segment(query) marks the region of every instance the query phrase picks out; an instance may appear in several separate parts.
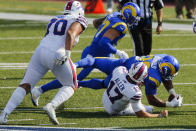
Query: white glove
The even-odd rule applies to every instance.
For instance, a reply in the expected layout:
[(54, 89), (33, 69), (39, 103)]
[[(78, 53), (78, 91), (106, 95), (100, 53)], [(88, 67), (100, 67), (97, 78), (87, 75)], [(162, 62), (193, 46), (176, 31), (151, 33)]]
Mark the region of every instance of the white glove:
[(66, 60), (70, 58), (71, 52), (70, 50), (59, 49), (59, 51), (58, 49), (56, 53), (55, 54), (55, 61), (56, 65), (63, 65), (64, 64)]
[(175, 98), (170, 102), (167, 101), (166, 103), (166, 107), (178, 107), (182, 106), (183, 98), (180, 94), (177, 94)]
[(125, 51), (117, 50), (116, 54), (119, 58), (124, 59), (128, 59), (129, 57), (127, 53)]

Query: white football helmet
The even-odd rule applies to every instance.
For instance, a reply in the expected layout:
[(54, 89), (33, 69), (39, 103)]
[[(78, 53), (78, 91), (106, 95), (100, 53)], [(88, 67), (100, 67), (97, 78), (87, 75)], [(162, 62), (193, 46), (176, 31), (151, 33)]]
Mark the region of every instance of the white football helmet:
[(142, 62), (138, 62), (133, 64), (132, 64), (131, 68), (129, 70), (128, 74), (133, 81), (137, 83), (140, 82), (144, 82), (144, 79), (147, 77), (148, 73), (148, 69), (146, 65)]
[(64, 8), (64, 13), (73, 14), (77, 15), (81, 15), (84, 16), (84, 10), (80, 2), (78, 1), (71, 0), (67, 2)]

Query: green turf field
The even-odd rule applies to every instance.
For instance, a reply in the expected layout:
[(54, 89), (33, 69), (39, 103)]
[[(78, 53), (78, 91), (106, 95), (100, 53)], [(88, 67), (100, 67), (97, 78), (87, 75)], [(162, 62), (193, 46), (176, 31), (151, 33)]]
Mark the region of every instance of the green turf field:
[[(156, 118), (152, 119), (142, 118), (138, 118), (135, 116), (111, 116), (107, 115), (103, 108), (102, 102), (102, 96), (105, 89), (95, 90), (83, 88), (77, 90), (73, 97), (57, 109), (57, 117), (62, 127), (100, 128), (111, 127), (109, 128), (140, 129), (196, 129), (196, 51), (196, 36), (192, 32), (186, 31), (168, 30), (163, 32), (158, 37), (153, 30), (153, 47), (152, 54), (157, 54), (166, 53), (175, 56), (179, 61), (181, 65), (178, 76), (173, 81), (176, 92), (180, 94), (184, 97), (184, 105), (180, 108), (154, 108), (154, 113), (159, 113), (161, 110), (166, 109), (169, 111), (169, 117), (164, 119)], [(48, 23), (41, 22), (25, 21), (20, 21), (0, 20), (0, 64), (3, 63), (28, 63), (31, 57), (33, 52), (41, 39), (44, 35)], [(40, 97), (39, 106), (38, 108), (33, 107), (30, 100), (30, 95), (27, 95), (25, 99), (13, 113), (9, 117), (8, 125), (33, 126), (52, 126), (46, 114), (42, 111), (42, 107), (49, 102), (56, 95), (57, 89), (44, 94)], [(0, 12), (12, 12), (29, 13), (42, 14), (55, 15), (58, 11), (63, 9), (62, 2), (43, 2), (7, 0), (1, 0), (0, 8)], [(2, 68), (0, 65), (0, 111), (4, 108), (9, 98), (14, 90), (19, 84), (22, 79), (25, 72), (25, 69)], [(80, 41), (73, 50), (71, 58), (74, 62), (80, 59), (80, 56), (83, 48), (89, 45), (96, 30), (90, 25), (86, 31), (81, 36)], [(125, 38), (121, 40), (117, 48), (126, 50), (130, 57), (133, 55), (132, 48), (132, 42), (128, 33)], [(158, 88), (158, 94), (157, 96), (164, 100), (167, 100), (168, 94), (162, 85)], [(52, 80), (55, 78), (49, 71), (38, 84), (37, 87)], [(94, 77), (103, 79), (105, 75), (99, 72), (93, 72), (86, 78), (89, 79)], [(148, 105), (145, 95), (143, 95), (143, 103)], [(165, 10), (171, 12), (174, 10), (170, 8), (163, 9)], [(16, 8), (23, 9), (27, 9), (27, 11), (16, 10)], [(166, 14), (166, 17), (169, 21), (170, 16)], [(185, 21), (185, 23), (190, 23), (190, 21)], [(176, 17), (174, 13), (172, 17)], [(79, 68), (76, 72), (80, 72)], [(1, 88), (3, 87), (10, 87), (8, 88)]]

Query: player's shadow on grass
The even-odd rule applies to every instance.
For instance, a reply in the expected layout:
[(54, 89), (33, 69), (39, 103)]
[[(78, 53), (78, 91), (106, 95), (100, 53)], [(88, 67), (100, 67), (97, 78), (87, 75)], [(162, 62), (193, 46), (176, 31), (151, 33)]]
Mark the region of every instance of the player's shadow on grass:
[(63, 111), (61, 112), (57, 112), (57, 117), (68, 118), (107, 118), (112, 117), (105, 112), (103, 111), (87, 112), (83, 112), (71, 111)]

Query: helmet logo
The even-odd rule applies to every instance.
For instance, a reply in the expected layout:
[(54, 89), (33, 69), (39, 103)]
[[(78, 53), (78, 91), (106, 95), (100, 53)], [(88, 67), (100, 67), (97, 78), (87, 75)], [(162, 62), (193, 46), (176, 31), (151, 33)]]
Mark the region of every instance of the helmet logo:
[(66, 9), (67, 10), (71, 10), (71, 8), (73, 1), (71, 1), (67, 4)]
[[(142, 74), (145, 67), (145, 65), (141, 65), (143, 66), (139, 69), (139, 71), (132, 77), (137, 80), (141, 75)], [(136, 66), (135, 64), (134, 68), (134, 70)]]
[[(171, 70), (171, 75), (175, 74), (176, 71), (175, 71), (175, 67), (171, 63), (161, 63), (160, 68), (161, 68), (161, 72), (163, 72), (163, 68), (164, 66), (168, 67)], [(166, 73), (163, 73), (166, 74)], [(165, 68), (166, 69), (166, 68)], [(167, 70), (166, 71), (167, 71)]]

